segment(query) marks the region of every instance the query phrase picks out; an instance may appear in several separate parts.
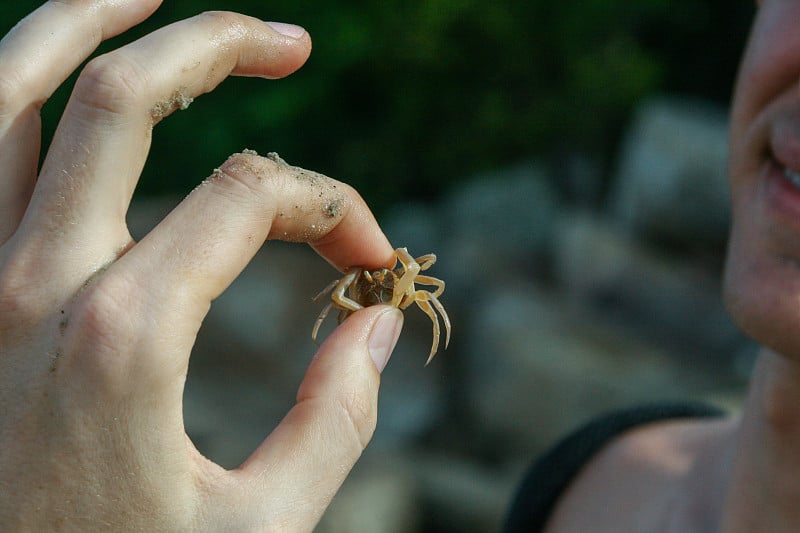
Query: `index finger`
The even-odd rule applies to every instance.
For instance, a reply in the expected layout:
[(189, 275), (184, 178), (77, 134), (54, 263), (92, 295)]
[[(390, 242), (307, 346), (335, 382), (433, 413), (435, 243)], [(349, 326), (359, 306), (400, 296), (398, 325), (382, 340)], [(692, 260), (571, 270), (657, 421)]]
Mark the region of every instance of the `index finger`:
[[(272, 153), (267, 156), (280, 166), (286, 166), (292, 174), (312, 180), (321, 180), (332, 190), (340, 189), (341, 196), (334, 195), (327, 198), (321, 192), (317, 197), (322, 200), (320, 207), (324, 216), (333, 219), (336, 223), (315, 239), (307, 241), (317, 252), (339, 270), (343, 271), (352, 266), (360, 266), (371, 268), (386, 266), (392, 267), (395, 261), (393, 249), (368, 206), (358, 192), (350, 186), (319, 173), (289, 165), (276, 154)], [(275, 222), (268, 238), (272, 239), (281, 239), (284, 231), (283, 217), (279, 217)]]
[[(268, 180), (282, 183), (276, 188), (284, 198), (275, 198), (275, 210), (267, 239), (307, 243), (336, 268), (343, 271), (352, 266), (371, 268), (393, 265), (395, 261), (393, 249), (366, 203), (357, 191), (349, 185), (317, 172), (288, 164), (276, 153), (272, 152), (263, 157), (250, 149), (232, 157), (217, 171), (241, 180), (244, 173), (259, 181)], [(285, 187), (287, 182), (294, 182), (292, 187)]]
[(136, 265), (134, 271), (161, 286), (156, 294), (191, 294), (205, 305), (216, 298), (241, 272), (266, 239), (309, 243), (335, 267), (343, 270), (350, 266), (393, 266), (394, 251), (363, 199), (351, 186), (320, 174), (287, 164), (275, 153), (263, 158), (250, 150), (231, 157), (123, 258), (119, 262)]
[(276, 202), (276, 209), (267, 239), (294, 242), (306, 242), (335, 267), (342, 271), (352, 266), (374, 268), (393, 265), (395, 261), (393, 249), (366, 203), (357, 191), (347, 184), (336, 180), (317, 172), (288, 164), (276, 153), (272, 152), (262, 157), (252, 151), (246, 151), (228, 160), (220, 171), (240, 177), (242, 172), (255, 172), (257, 179), (281, 177), (281, 181), (291, 180), (302, 185), (296, 188), (281, 188), (285, 192), (295, 190), (293, 197)]

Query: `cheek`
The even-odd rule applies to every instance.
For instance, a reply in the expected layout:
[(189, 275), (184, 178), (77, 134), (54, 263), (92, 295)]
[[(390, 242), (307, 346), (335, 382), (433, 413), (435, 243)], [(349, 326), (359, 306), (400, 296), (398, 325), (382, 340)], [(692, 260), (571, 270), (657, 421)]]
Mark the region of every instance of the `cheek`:
[(724, 283), (724, 295), (726, 306), (737, 324), (745, 333), (762, 345), (782, 354), (800, 360), (800, 269), (796, 261), (792, 261), (780, 254), (771, 253), (768, 242), (760, 232), (765, 228), (753, 228), (740, 224), (734, 227), (727, 258)]
[(800, 19), (800, 2), (794, 1), (769, 1), (760, 9), (753, 25), (739, 73), (734, 104), (734, 119), (739, 115), (752, 116), (778, 96), (790, 90), (797, 92), (800, 75), (800, 32), (797, 27), (797, 23)]

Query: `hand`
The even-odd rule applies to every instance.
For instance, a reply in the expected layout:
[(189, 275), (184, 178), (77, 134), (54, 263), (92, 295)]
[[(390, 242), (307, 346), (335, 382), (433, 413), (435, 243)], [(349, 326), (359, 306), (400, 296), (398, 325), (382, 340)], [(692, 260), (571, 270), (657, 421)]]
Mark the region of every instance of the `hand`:
[(209, 13), (172, 25), (88, 63), (78, 80), (37, 180), (41, 105), (101, 41), (142, 21), (158, 7), (159, 0), (65, 0), (48, 2), (22, 22), (0, 44), (0, 498), (0, 522), (5, 530), (136, 531), (310, 531), (371, 437), (375, 425), (379, 375), (398, 337), (402, 314), (380, 305), (353, 314), (320, 348), (299, 388), (297, 403), (282, 422), (239, 468), (228, 472), (200, 455), (185, 434), (181, 403), (191, 346), (211, 302), (231, 283), (267, 238), (308, 242), (336, 267), (393, 265), (392, 249), (362, 199), (347, 185), (250, 152), (232, 156), (139, 243), (133, 242), (125, 224), (126, 210), (147, 155), (154, 124), (231, 75), (282, 78), (302, 66), (311, 50), (310, 37), (299, 27), (264, 22), (232, 13)]

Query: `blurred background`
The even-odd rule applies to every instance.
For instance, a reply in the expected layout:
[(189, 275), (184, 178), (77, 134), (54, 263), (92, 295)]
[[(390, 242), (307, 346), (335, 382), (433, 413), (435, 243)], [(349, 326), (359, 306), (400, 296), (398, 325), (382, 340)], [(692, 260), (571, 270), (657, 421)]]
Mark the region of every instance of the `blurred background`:
[[(231, 79), (158, 125), (149, 161), (128, 218), (133, 234), (140, 237), (231, 153), (246, 149), (278, 152), (289, 162), (353, 184), (369, 203), (392, 242), (418, 255), (435, 251), (440, 261), (429, 271), (449, 284), (442, 299), (453, 323), (453, 342), (425, 369), (432, 324), (418, 309), (408, 309), (403, 337), (383, 377), (379, 423), (373, 442), (320, 525), (318, 532), (452, 532), (497, 530), (515, 485), (530, 460), (566, 432), (601, 411), (646, 402), (699, 399), (736, 411), (755, 351), (727, 317), (718, 294), (729, 214), (725, 172), (727, 111), (738, 61), (754, 9), (753, 3), (716, 0), (576, 1), (506, 0), (492, 3), (467, 0), (324, 2), (241, 0), (230, 2), (169, 0), (143, 25), (104, 44), (99, 52), (111, 50), (166, 24), (212, 9), (230, 9), (260, 18), (301, 24), (311, 33), (315, 50), (304, 68), (283, 81)], [(185, 400), (186, 427), (201, 451), (228, 467), (240, 463), (286, 412), (314, 349), (309, 332), (321, 306), (310, 299), (338, 274), (304, 246), (270, 242), (213, 308), (195, 347)], [(46, 142), (54, 129), (75, 77), (42, 109)], [(0, 4), (3, 33), (41, 2), (19, 1)]]

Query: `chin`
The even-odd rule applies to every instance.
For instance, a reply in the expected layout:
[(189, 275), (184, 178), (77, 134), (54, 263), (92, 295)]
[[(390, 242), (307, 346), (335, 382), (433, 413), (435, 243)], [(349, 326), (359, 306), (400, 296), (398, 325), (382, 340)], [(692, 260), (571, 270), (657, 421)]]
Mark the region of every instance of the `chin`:
[(800, 260), (768, 250), (767, 246), (758, 247), (759, 241), (745, 234), (752, 233), (752, 227), (744, 230), (745, 235), (737, 234), (735, 225), (729, 248), (725, 271), (723, 295), (727, 309), (741, 330), (761, 345), (787, 357), (800, 361)]

